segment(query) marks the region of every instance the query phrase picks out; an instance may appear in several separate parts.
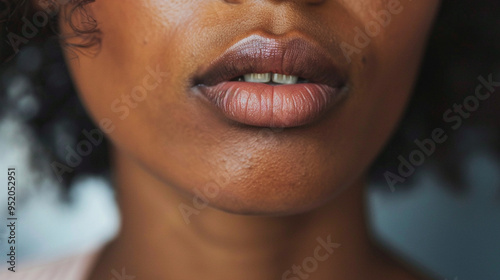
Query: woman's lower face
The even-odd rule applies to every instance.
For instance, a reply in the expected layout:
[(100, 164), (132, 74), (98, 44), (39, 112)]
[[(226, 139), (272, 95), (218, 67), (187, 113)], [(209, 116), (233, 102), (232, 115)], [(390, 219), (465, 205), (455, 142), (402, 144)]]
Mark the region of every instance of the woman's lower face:
[[(232, 0), (177, 1), (159, 0), (97, 0), (85, 7), (101, 28), (102, 41), (98, 55), (81, 55), (72, 60), (71, 50), (66, 50), (68, 64), (81, 98), (94, 120), (108, 136), (118, 152), (127, 154), (152, 177), (188, 196), (200, 192), (208, 194), (211, 206), (229, 212), (244, 214), (285, 215), (307, 211), (323, 204), (345, 187), (360, 179), (394, 130), (412, 90), (430, 27), (440, 1), (382, 0), (281, 0)], [(63, 31), (70, 32), (68, 24), (63, 21)]]

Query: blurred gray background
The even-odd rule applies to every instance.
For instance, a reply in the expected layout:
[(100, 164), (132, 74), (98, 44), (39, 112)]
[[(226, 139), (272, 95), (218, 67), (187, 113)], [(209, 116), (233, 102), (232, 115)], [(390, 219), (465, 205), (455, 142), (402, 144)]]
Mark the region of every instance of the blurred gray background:
[[(367, 206), (373, 235), (379, 243), (416, 266), (450, 280), (500, 280), (500, 102), (499, 87), (459, 129), (449, 132), (450, 140), (436, 147), (436, 153), (428, 157), (407, 182), (398, 184), (393, 189), (382, 179), (375, 180), (367, 190)], [(64, 64), (53, 41), (33, 43), (26, 47), (11, 60), (0, 67), (0, 102), (0, 185), (7, 182), (7, 167), (17, 167), (18, 256), (21, 267), (30, 261), (42, 258), (47, 260), (94, 249), (113, 238), (119, 229), (119, 216), (112, 189), (104, 178), (91, 175), (78, 176), (68, 191), (55, 180), (47, 150), (40, 147), (40, 136), (70, 145), (76, 142), (67, 131), (72, 125), (63, 114), (54, 118), (62, 120), (34, 132), (31, 126), (38, 115), (47, 115), (45, 102), (50, 99), (57, 100), (73, 90)], [(409, 109), (408, 121), (421, 120), (422, 124), (402, 133), (410, 142), (430, 136), (424, 132), (439, 126), (435, 120), (442, 118), (443, 112), (473, 93), (479, 76), (494, 75), (494, 81), (500, 81), (500, 1), (445, 1), (449, 7), (442, 13), (431, 42), (434, 46), (428, 55), (430, 59), (423, 66), (422, 76), (429, 83), (417, 85), (417, 96), (424, 94), (425, 98), (411, 101), (420, 109)], [(6, 188), (0, 188), (0, 221), (5, 221), (7, 194)], [(5, 226), (0, 226), (0, 251), (5, 252), (7, 248)], [(395, 159), (405, 149), (390, 144), (388, 156)], [(375, 173), (382, 174), (387, 170), (395, 171), (387, 166), (379, 166)], [(52, 152), (58, 153), (63, 145), (55, 145)], [(5, 264), (6, 256), (1, 255), (0, 265)], [(68, 107), (66, 113), (70, 115), (74, 107)], [(49, 92), (50, 96), (41, 97), (43, 92)], [(429, 101), (440, 101), (428, 106)]]

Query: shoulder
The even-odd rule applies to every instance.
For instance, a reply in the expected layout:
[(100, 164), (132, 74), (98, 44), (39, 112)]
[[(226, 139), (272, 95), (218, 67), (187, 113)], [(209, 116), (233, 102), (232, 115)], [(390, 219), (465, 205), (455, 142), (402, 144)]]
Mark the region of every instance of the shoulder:
[(15, 272), (9, 270), (9, 267), (3, 266), (0, 267), (0, 279), (19, 280), (81, 280), (86, 279), (96, 260), (102, 249), (97, 249), (91, 251), (66, 257), (58, 260), (50, 261), (42, 261), (23, 264), (17, 264), (15, 268)]

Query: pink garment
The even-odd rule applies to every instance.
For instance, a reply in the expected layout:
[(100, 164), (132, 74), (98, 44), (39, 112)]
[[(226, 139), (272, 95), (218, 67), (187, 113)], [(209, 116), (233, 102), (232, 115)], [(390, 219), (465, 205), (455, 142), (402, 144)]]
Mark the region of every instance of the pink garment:
[(101, 250), (96, 250), (89, 252), (72, 256), (51, 262), (40, 262), (16, 265), (16, 272), (9, 271), (8, 268), (2, 265), (0, 268), (0, 279), (5, 280), (82, 280), (86, 280), (89, 276), (90, 273)]

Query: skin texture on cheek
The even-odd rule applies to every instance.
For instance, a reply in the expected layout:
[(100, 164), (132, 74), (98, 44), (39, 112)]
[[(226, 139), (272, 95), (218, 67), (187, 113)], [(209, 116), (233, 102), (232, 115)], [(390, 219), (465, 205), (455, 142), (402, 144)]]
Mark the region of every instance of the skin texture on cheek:
[[(81, 56), (76, 60), (67, 60), (81, 97), (97, 124), (108, 118), (117, 128), (108, 136), (121, 154), (125, 153), (153, 177), (184, 194), (191, 195), (194, 188), (216, 181), (222, 186), (219, 195), (211, 201), (211, 205), (229, 212), (248, 214), (289, 214), (309, 210), (322, 204), (361, 176), (388, 138), (405, 106), (413, 84), (425, 41), (437, 4), (401, 0), (395, 14), (386, 6), (393, 1), (328, 1), (311, 6), (304, 1), (242, 1), (237, 4), (228, 4), (221, 1), (97, 1), (89, 6), (102, 31), (102, 49), (96, 57)], [(244, 126), (229, 122), (191, 93), (193, 74), (208, 65), (231, 45), (252, 34), (281, 38), (289, 36), (300, 36), (315, 41), (325, 49), (348, 74), (349, 94), (346, 100), (313, 125), (288, 129), (274, 129)], [(373, 36), (369, 36), (369, 43), (363, 46), (356, 45), (356, 36), (377, 20), (373, 17), (387, 10), (392, 20)], [(341, 47), (343, 41), (359, 50), (353, 53), (349, 63)], [(133, 98), (134, 94), (145, 98)]]

